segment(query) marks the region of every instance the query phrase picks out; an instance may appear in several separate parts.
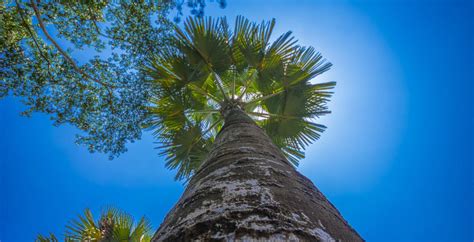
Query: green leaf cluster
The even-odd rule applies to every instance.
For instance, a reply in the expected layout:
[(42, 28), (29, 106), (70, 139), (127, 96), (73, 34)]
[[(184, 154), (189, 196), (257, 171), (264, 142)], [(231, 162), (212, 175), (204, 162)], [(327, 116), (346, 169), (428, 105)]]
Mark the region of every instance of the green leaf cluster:
[[(148, 219), (142, 217), (136, 224), (132, 216), (116, 208), (107, 208), (102, 213), (99, 219), (95, 220), (90, 209), (85, 209), (83, 215), (79, 215), (77, 219), (72, 219), (66, 227), (65, 237), (65, 241), (94, 241), (107, 242), (118, 241), (141, 242), (151, 241), (152, 235), (152, 226)], [(57, 237), (52, 233), (48, 236), (38, 235), (36, 241), (41, 242), (53, 242), (58, 241)]]
[[(126, 151), (126, 143), (140, 139), (144, 122), (148, 114), (146, 107), (153, 88), (140, 68), (148, 56), (159, 51), (169, 43), (173, 23), (169, 18), (170, 10), (178, 8), (181, 15), (184, 1), (59, 1), (17, 0), (0, 2), (0, 98), (11, 96), (23, 103), (26, 110), (21, 113), (25, 116), (29, 116), (36, 112), (46, 113), (53, 121), (54, 125), (69, 124), (79, 129), (76, 142), (87, 147), (90, 151), (107, 153), (113, 158)], [(198, 9), (200, 13), (205, 5), (203, 0), (193, 0), (188, 3), (190, 9)]]

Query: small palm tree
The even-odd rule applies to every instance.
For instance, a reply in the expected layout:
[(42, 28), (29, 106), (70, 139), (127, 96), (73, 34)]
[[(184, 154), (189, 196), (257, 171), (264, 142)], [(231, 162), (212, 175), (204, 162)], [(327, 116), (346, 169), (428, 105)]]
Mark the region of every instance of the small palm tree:
[(161, 144), (161, 153), (166, 155), (167, 167), (177, 169), (176, 179), (188, 179), (188, 185), (182, 197), (166, 217), (153, 239), (158, 241), (219, 240), (296, 240), (313, 241), (325, 240), (361, 241), (360, 237), (310, 181), (297, 172), (294, 167), (304, 156), (304, 148), (319, 137), (326, 127), (314, 121), (319, 117), (329, 113), (326, 105), (332, 93), (335, 82), (314, 84), (312, 80), (332, 67), (314, 48), (298, 46), (290, 31), (271, 41), (271, 37), (275, 24), (275, 20), (255, 24), (242, 17), (237, 17), (232, 31), (225, 18), (188, 18), (184, 25), (184, 30), (177, 28), (172, 45), (151, 59), (145, 69), (149, 74), (155, 94), (151, 100), (149, 126)]
[[(101, 215), (99, 219), (95, 221), (91, 212), (89, 209), (85, 209), (84, 214), (79, 216), (78, 219), (72, 219), (66, 227), (65, 237), (65, 241), (119, 241), (142, 242), (146, 242), (151, 240), (151, 234), (152, 228), (150, 223), (144, 216), (135, 224), (132, 216), (122, 211), (115, 208), (107, 208)], [(58, 241), (54, 234), (52, 234), (48, 237), (40, 235), (37, 237), (37, 241), (42, 242), (51, 242)]]

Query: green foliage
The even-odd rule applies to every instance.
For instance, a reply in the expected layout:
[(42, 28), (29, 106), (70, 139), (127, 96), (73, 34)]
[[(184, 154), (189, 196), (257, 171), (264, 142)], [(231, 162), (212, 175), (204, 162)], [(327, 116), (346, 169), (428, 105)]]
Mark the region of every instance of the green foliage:
[[(178, 8), (178, 16), (182, 14), (184, 1), (169, 0), (165, 1), (58, 1), (17, 0), (13, 1), (0, 2), (0, 59), (0, 99), (9, 95), (16, 96), (28, 108), (22, 114), (29, 117), (33, 112), (47, 113), (56, 125), (67, 123), (79, 128), (81, 132), (77, 136), (77, 143), (87, 146), (91, 152), (97, 151), (109, 153), (112, 158), (127, 150), (125, 144), (140, 138), (143, 124), (147, 116), (146, 106), (153, 88), (140, 68), (151, 53), (156, 53), (169, 44), (170, 34), (173, 24), (167, 17), (173, 8)], [(201, 0), (189, 0), (187, 6), (201, 16), (205, 2)], [(81, 58), (75, 60), (74, 55)], [(66, 48), (66, 42), (70, 48)], [(223, 1), (218, 2), (223, 5)]]
[[(103, 212), (98, 220), (94, 220), (92, 213), (89, 209), (85, 209), (84, 214), (78, 216), (78, 218), (70, 221), (68, 226), (66, 226), (65, 241), (119, 241), (142, 242), (151, 241), (152, 235), (152, 227), (149, 221), (143, 216), (136, 224), (132, 216), (122, 211), (115, 208), (108, 208)], [(43, 242), (51, 242), (58, 241), (54, 234), (50, 234), (49, 238), (38, 234), (36, 241)]]
[[(335, 83), (312, 84), (310, 80), (329, 69), (331, 64), (325, 61), (314, 49), (298, 46), (290, 31), (271, 41), (275, 20), (255, 24), (242, 17), (238, 17), (232, 30), (225, 19), (189, 18), (181, 30), (166, 18), (172, 8), (177, 8), (179, 18), (184, 1), (132, 2), (121, 1), (108, 3), (88, 1), (56, 2), (30, 0), (0, 3), (1, 16), (0, 97), (15, 95), (29, 108), (22, 113), (27, 116), (35, 112), (49, 113), (56, 126), (68, 122), (82, 131), (77, 137), (77, 143), (85, 145), (92, 151), (107, 152), (112, 157), (126, 151), (126, 143), (139, 139), (143, 128), (151, 128), (161, 144), (159, 151), (167, 157), (167, 167), (178, 170), (176, 179), (189, 178), (201, 164), (223, 123), (220, 109), (227, 105), (238, 105), (254, 118), (295, 165), (304, 156), (303, 149), (320, 136), (325, 127), (315, 122), (316, 118), (329, 112), (326, 106)], [(93, 50), (99, 55), (78, 62), (73, 55), (82, 49)], [(187, 1), (196, 16), (202, 16), (203, 0)], [(57, 42), (57, 38), (69, 42), (75, 51), (64, 48)], [(103, 52), (111, 53), (105, 58)]]
[(223, 124), (223, 119), (220, 110), (228, 105), (238, 105), (256, 120), (288, 158), (296, 165), (299, 159), (304, 158), (304, 148), (319, 137), (325, 126), (315, 123), (316, 118), (329, 112), (326, 105), (331, 95), (335, 82), (316, 84), (312, 84), (311, 80), (326, 71), (331, 67), (314, 48), (298, 46), (289, 31), (272, 42), (270, 40), (275, 24), (275, 20), (255, 24), (242, 17), (237, 17), (233, 31), (231, 31), (225, 18), (188, 18), (184, 25), (184, 29), (176, 28), (172, 40), (173, 45), (169, 46), (149, 61), (145, 70), (153, 81), (154, 91), (151, 98), (150, 117), (148, 124), (162, 144), (162, 153), (167, 155), (167, 167), (178, 169), (176, 179), (188, 178), (199, 168), (213, 141)]
[(58, 242), (58, 240), (54, 234), (50, 233), (51, 234), (47, 237), (42, 235), (38, 235), (36, 239), (37, 242)]

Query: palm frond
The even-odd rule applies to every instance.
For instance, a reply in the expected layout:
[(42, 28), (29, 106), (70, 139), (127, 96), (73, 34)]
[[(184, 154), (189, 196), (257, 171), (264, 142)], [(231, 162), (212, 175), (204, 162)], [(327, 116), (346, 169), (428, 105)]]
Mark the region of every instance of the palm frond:
[(89, 209), (85, 209), (83, 215), (78, 215), (78, 219), (74, 219), (70, 221), (66, 228), (65, 236), (72, 239), (81, 241), (86, 240), (99, 240), (102, 236), (101, 231), (98, 226), (95, 222), (92, 214)]
[[(162, 150), (160, 154), (166, 156), (166, 166), (171, 169), (178, 169), (175, 179), (179, 180), (185, 178), (190, 177), (197, 168), (201, 165), (210, 149), (213, 139), (213, 138), (206, 137), (203, 131), (203, 127), (196, 125), (188, 124), (180, 130), (173, 132), (167, 131), (162, 133), (160, 137), (161, 146), (157, 147)], [(210, 125), (209, 129), (214, 128), (217, 124)]]
[(58, 242), (58, 240), (56, 236), (52, 233), (50, 233), (49, 236), (38, 235), (35, 241), (38, 242)]
[(133, 218), (131, 215), (119, 210), (114, 210), (113, 213), (114, 224), (112, 234), (112, 240), (115, 241), (129, 241), (132, 233), (133, 225)]
[[(142, 217), (134, 228), (134, 229), (130, 237), (130, 241), (135, 242), (150, 241), (151, 239), (150, 233), (152, 232), (152, 227), (150, 222), (147, 218), (143, 217)], [(149, 238), (147, 239), (143, 237), (148, 236)]]
[(256, 68), (261, 67), (263, 59), (265, 58), (269, 41), (275, 25), (275, 19), (266, 22), (264, 21), (260, 24), (253, 23), (241, 16), (238, 16), (235, 25), (235, 31), (233, 37), (230, 41), (231, 45), (232, 55), (234, 63), (238, 70), (242, 70), (249, 67), (253, 67)]
[(225, 25), (225, 19), (220, 18), (214, 19), (210, 17), (206, 18), (195, 18), (189, 17), (185, 23), (184, 31), (176, 27), (177, 38), (175, 39), (180, 49), (191, 61), (191, 63), (196, 64), (205, 63), (210, 70), (219, 74), (228, 69), (231, 63), (230, 52), (226, 36), (228, 34)]
[(335, 83), (328, 83), (316, 84), (302, 83), (287, 90), (275, 96), (269, 98), (262, 101), (262, 107), (267, 113), (265, 114), (268, 118), (260, 122), (262, 127), (272, 139), (275, 144), (281, 148), (294, 163), (298, 159), (304, 157), (303, 150), (315, 140), (319, 139), (321, 133), (325, 130), (325, 126), (311, 121), (314, 117), (318, 117), (330, 113), (325, 105), (332, 93), (329, 90), (334, 87)]

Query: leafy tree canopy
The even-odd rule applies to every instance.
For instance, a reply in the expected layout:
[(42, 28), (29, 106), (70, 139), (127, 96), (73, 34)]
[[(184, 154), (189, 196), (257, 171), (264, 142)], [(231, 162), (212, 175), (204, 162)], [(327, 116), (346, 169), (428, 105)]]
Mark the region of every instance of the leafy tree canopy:
[[(178, 21), (182, 13), (183, 5), (189, 7), (193, 15), (202, 16), (206, 1), (202, 0), (131, 1), (113, 1), (109, 3), (102, 1), (44, 1), (30, 0), (26, 1), (17, 0), (0, 2), (0, 48), (0, 98), (10, 95), (18, 96), (28, 109), (21, 114), (28, 116), (35, 112), (43, 112), (49, 114), (56, 126), (68, 122), (82, 131), (77, 137), (77, 143), (86, 145), (91, 152), (97, 151), (109, 153), (111, 158), (126, 151), (125, 143), (140, 139), (143, 123), (147, 115), (146, 105), (153, 88), (139, 68), (150, 54), (158, 52), (169, 43), (173, 22), (168, 19), (169, 15), (178, 12), (174, 18)], [(97, 53), (96, 56), (80, 56), (85, 49), (89, 53)], [(223, 8), (225, 1), (219, 0), (217, 1)]]
[(271, 42), (271, 37), (276, 20), (255, 24), (242, 17), (237, 17), (234, 28), (230, 28), (225, 18), (188, 18), (183, 29), (176, 28), (172, 40), (172, 45), (166, 47), (148, 63), (146, 70), (153, 79), (149, 125), (154, 131), (155, 136), (162, 142), (162, 154), (167, 155), (167, 167), (179, 169), (176, 178), (180, 179), (190, 177), (200, 166), (208, 153), (216, 135), (222, 127), (226, 110), (230, 107), (239, 107), (252, 117), (266, 132), (287, 157), (295, 164), (304, 156), (304, 148), (319, 137), (325, 126), (316, 123), (315, 119), (329, 112), (326, 105), (332, 93), (335, 82), (312, 84), (312, 79), (328, 70), (332, 66), (314, 48), (299, 46), (290, 32), (285, 33)]

